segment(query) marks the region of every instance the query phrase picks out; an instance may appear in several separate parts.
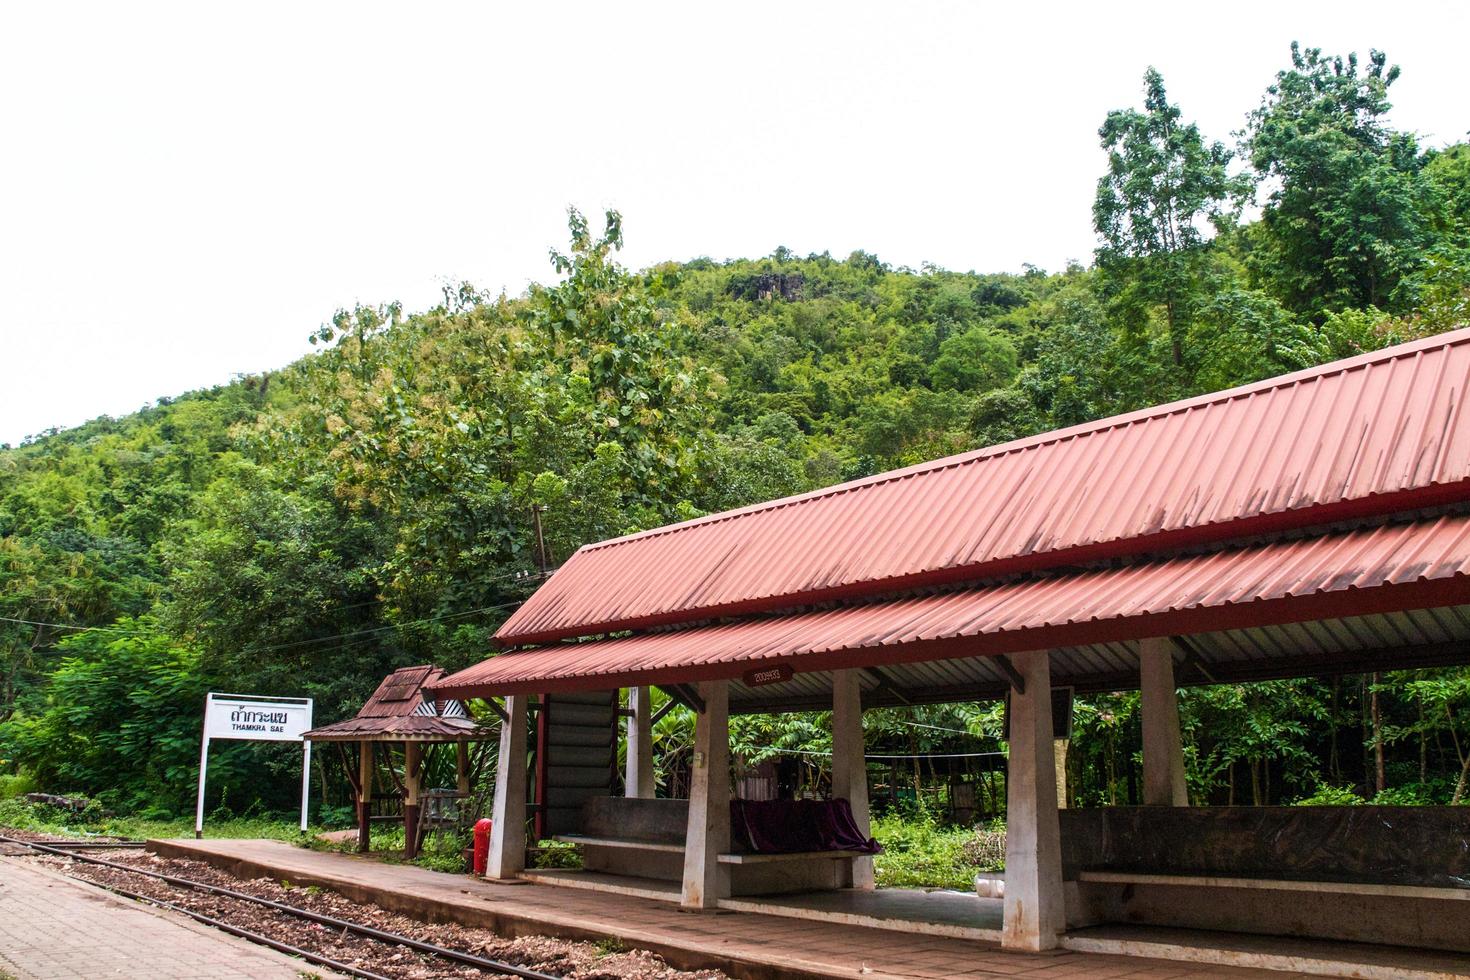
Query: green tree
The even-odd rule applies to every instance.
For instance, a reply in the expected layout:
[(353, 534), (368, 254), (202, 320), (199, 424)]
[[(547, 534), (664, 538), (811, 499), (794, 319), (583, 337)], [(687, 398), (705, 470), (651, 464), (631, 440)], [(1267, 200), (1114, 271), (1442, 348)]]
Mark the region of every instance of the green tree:
[(1233, 185), (1226, 168), (1233, 154), (1220, 142), (1206, 144), (1195, 123), (1183, 124), (1181, 110), (1168, 102), (1162, 75), (1151, 66), (1144, 75), (1144, 111), (1131, 108), (1111, 111), (1099, 131), (1102, 148), (1108, 152), (1108, 172), (1099, 180), (1093, 211), (1094, 227), (1104, 243), (1097, 253), (1099, 264), (1137, 293), (1143, 301), (1162, 306), (1174, 364), (1183, 365), (1183, 338), (1189, 317), (1198, 256), (1204, 241), (1201, 225), (1205, 219), (1218, 217)]
[(150, 620), (121, 619), (113, 628), (82, 633), (63, 640), (58, 646), (64, 657), (51, 678), (44, 708), (33, 716), (15, 718), (0, 727), (0, 743), (47, 788), (100, 795), (107, 804), (130, 809), (151, 806), (180, 807), (191, 796), (199, 749), (199, 727), (205, 691), (196, 653), (169, 640)]
[(303, 695), (315, 697), (326, 715), (334, 717), (354, 709), (383, 671), (403, 664), (383, 655), (373, 577), (376, 537), (373, 527), (337, 505), (320, 476), (289, 489), (279, 485), (268, 470), (254, 464), (235, 462), (198, 498), (196, 516), (176, 526), (167, 547), (172, 597), (162, 607), (162, 617), (172, 635), (187, 640), (198, 653), (198, 669), (211, 683), (273, 695)]
[(1007, 336), (988, 327), (975, 327), (960, 333), (951, 335), (940, 344), (938, 357), (930, 368), (930, 377), (935, 388), (972, 392), (983, 392), (1005, 385), (1013, 379), (1018, 369), (1018, 359), (1014, 344)]
[(1434, 210), (1429, 183), (1422, 179), (1423, 161), (1412, 134), (1397, 132), (1387, 125), (1388, 90), (1400, 74), (1381, 51), (1371, 50), (1366, 70), (1360, 70), (1357, 56), (1331, 57), (1292, 42), (1290, 67), (1279, 72), (1245, 129), (1243, 145), (1256, 172), (1270, 185), (1251, 257), (1252, 271), (1293, 311), (1319, 320), (1325, 312), (1370, 306), (1399, 313), (1413, 304), (1410, 276), (1422, 264)]

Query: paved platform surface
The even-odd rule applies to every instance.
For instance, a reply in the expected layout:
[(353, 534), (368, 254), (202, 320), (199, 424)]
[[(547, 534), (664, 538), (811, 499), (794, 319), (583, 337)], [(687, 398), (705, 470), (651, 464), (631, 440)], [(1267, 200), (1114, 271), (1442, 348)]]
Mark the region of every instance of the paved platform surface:
[(12, 976), (22, 980), (65, 980), (106, 977), (155, 978), (162, 980), (294, 980), (302, 975), (329, 976), (304, 963), (205, 926), (187, 918), (126, 900), (38, 866), (25, 858), (0, 858), (0, 976)]
[(1404, 948), (1306, 938), (1290, 938), (1139, 925), (1103, 925), (1072, 931), (1064, 941), (1069, 948), (1085, 951), (1121, 952), (1128, 955), (1159, 956), (1161, 950), (1168, 950), (1167, 956), (1192, 962), (1255, 966), (1269, 965), (1275, 970), (1291, 973), (1351, 977), (1361, 980), (1462, 980), (1470, 976), (1470, 954)]
[(684, 913), (666, 902), (545, 885), (492, 883), (344, 854), (312, 851), (273, 840), (150, 841), (150, 849), (171, 856), (194, 858), (248, 877), (266, 876), (330, 888), (351, 898), (431, 921), (453, 921), (489, 928), (504, 936), (542, 935), (591, 940), (611, 938), (658, 953), (680, 968), (714, 967), (740, 978), (867, 978), (1025, 977), (1031, 980), (1074, 978), (1280, 977), (1267, 971), (1061, 950), (1043, 954), (1016, 954), (979, 941), (741, 912), (708, 915)]

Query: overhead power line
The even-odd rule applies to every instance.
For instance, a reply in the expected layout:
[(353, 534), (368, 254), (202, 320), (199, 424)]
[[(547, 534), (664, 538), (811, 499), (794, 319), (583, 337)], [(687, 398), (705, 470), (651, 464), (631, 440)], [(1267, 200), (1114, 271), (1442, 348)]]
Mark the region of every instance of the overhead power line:
[[(252, 648), (250, 652), (263, 653), (357, 637), (363, 637), (424, 624), (466, 617), (518, 606), (520, 602), (510, 602), (440, 615), (390, 625), (262, 647)], [(153, 631), (120, 629), (115, 627), (85, 626), (37, 621), (0, 616), (0, 622), (4, 622), (77, 631), (98, 631), (128, 636), (150, 635)]]

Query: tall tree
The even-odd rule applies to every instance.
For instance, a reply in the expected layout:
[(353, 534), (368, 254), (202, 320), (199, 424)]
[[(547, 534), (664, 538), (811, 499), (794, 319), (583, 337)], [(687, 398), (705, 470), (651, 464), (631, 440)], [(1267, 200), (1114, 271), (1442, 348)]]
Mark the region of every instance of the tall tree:
[(1233, 187), (1226, 168), (1233, 154), (1220, 142), (1206, 144), (1195, 123), (1183, 124), (1180, 107), (1169, 104), (1162, 75), (1151, 66), (1144, 75), (1144, 111), (1131, 108), (1111, 111), (1099, 131), (1101, 145), (1108, 153), (1108, 172), (1099, 180), (1093, 213), (1095, 229), (1104, 242), (1096, 254), (1102, 267), (1136, 285), (1143, 299), (1163, 306), (1175, 365), (1183, 364), (1182, 339), (1187, 302), (1196, 258), (1204, 242), (1201, 221), (1219, 215)]
[(1256, 172), (1271, 185), (1251, 262), (1254, 272), (1291, 309), (1318, 319), (1326, 312), (1368, 306), (1400, 312), (1414, 301), (1405, 281), (1418, 266), (1430, 232), (1429, 182), (1422, 178), (1423, 159), (1411, 134), (1396, 132), (1387, 125), (1388, 90), (1399, 75), (1399, 66), (1389, 66), (1384, 52), (1371, 50), (1366, 70), (1361, 70), (1356, 54), (1326, 58), (1318, 48), (1303, 49), (1293, 41), (1290, 68), (1279, 72), (1260, 106), (1250, 117), (1243, 145)]

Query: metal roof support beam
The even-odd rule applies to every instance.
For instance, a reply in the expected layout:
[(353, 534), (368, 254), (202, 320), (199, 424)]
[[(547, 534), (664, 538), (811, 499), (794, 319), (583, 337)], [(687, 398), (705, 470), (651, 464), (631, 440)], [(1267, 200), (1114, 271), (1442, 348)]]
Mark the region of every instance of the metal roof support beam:
[(665, 706), (666, 709), (673, 705), (678, 705), (697, 713), (698, 711), (687, 699), (684, 693), (679, 689), (679, 685), (671, 684), (661, 685), (658, 687), (667, 695), (670, 700)]
[(492, 698), (486, 698), (485, 702), (495, 713), (500, 719), (502, 723), (508, 721), (509, 717), (505, 708), (500, 702)]
[(687, 684), (670, 684), (661, 686), (662, 690), (672, 698), (698, 714), (703, 714), (706, 709), (705, 703), (698, 693)]
[(1013, 690), (1018, 694), (1024, 695), (1026, 691), (1026, 682), (1024, 677), (1017, 669), (1007, 655), (995, 655), (992, 659), (1007, 677)]
[(1176, 647), (1183, 652), (1184, 656), (1180, 662), (1180, 667), (1189, 668), (1195, 670), (1211, 684), (1218, 683), (1204, 663), (1196, 647), (1191, 643), (1187, 637), (1175, 636), (1170, 638)]
[[(875, 694), (879, 696), (887, 695), (905, 704), (912, 704), (911, 700), (905, 695), (904, 691), (894, 685), (888, 676), (876, 667), (863, 668), (861, 672), (872, 678), (876, 683)], [(834, 671), (834, 682), (836, 676)]]
[(650, 726), (654, 726), (675, 707), (681, 703), (672, 697), (661, 707), (652, 713), (649, 722)]

